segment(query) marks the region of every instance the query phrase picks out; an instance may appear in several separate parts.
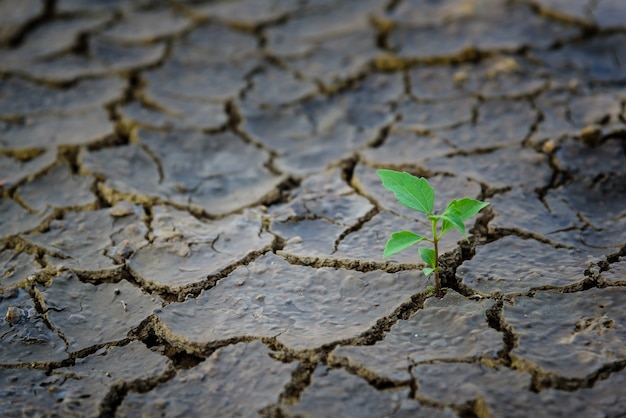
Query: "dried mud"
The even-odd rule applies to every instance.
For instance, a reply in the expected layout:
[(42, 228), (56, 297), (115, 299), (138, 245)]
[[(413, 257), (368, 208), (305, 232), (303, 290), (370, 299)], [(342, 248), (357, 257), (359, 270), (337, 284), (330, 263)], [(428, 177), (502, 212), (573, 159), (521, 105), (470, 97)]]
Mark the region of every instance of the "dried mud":
[[(573, 1), (529, 0), (341, 0), (123, 1), (61, 0), (0, 1), (0, 416), (53, 416), (470, 417), (624, 416), (626, 372), (626, 191), (626, 6), (621, 0)], [(441, 244), (445, 297), (432, 296), (415, 251), (380, 258), (389, 233), (399, 229), (422, 230), (429, 227), (383, 188), (374, 171), (379, 168), (401, 169), (428, 178), (437, 191), (436, 207), (463, 195), (492, 202), (472, 223), (467, 242), (449, 234)]]

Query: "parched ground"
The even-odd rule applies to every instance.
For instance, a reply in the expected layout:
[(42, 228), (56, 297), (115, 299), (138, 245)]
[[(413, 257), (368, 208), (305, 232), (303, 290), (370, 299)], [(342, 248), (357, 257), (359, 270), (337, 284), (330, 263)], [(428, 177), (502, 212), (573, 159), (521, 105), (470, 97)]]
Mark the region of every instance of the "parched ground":
[[(625, 0), (170, 0), (0, 0), (0, 415), (4, 417), (230, 417), (623, 417), (626, 411), (626, 8)], [(472, 223), (468, 242), (450, 232), (443, 243), (444, 298), (433, 297), (415, 249), (382, 260), (382, 249), (391, 232), (404, 229), (425, 233), (429, 228), (417, 214), (398, 205), (376, 176), (377, 168), (392, 168), (427, 177), (437, 191), (436, 207), (465, 196), (492, 202)]]

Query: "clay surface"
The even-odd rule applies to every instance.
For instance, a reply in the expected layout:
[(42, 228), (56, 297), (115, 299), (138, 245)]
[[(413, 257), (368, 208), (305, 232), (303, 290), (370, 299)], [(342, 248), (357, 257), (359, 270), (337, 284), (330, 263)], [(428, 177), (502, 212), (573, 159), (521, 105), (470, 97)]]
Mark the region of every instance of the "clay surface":
[[(617, 0), (0, 0), (0, 417), (238, 416), (272, 418), (311, 417), (620, 417), (626, 409), (622, 388), (626, 382), (626, 205), (626, 3)], [(435, 189), (434, 210), (441, 214), (450, 200), (467, 197), (491, 203), (467, 223), (467, 240), (452, 230), (439, 243), (443, 297), (435, 297), (416, 247), (382, 258), (390, 234), (402, 230), (428, 236), (432, 227), (423, 215), (399, 204), (376, 175), (378, 169), (395, 169), (426, 178)]]

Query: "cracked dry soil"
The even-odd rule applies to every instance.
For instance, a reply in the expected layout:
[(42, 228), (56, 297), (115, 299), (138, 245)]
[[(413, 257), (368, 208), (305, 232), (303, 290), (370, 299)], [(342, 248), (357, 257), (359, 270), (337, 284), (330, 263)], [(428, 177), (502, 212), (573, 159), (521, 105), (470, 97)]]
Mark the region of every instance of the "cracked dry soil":
[[(0, 415), (4, 417), (260, 416), (265, 417), (624, 417), (626, 412), (626, 4), (621, 0), (231, 0), (0, 0)], [(428, 178), (437, 191), (438, 205), (464, 195), (493, 203), (475, 219), (468, 243), (450, 234), (442, 241), (445, 296), (439, 300), (428, 293), (416, 252), (405, 251), (388, 261), (380, 259), (384, 243), (393, 230), (428, 228), (414, 213), (398, 205), (376, 178), (376, 168), (401, 169)]]

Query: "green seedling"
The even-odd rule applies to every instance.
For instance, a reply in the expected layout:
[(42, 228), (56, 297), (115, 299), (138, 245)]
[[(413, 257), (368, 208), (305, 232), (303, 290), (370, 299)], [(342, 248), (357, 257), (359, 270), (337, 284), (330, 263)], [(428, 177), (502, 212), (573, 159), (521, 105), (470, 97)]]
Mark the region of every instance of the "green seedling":
[(434, 273), (434, 292), (437, 297), (442, 297), (439, 273), (440, 269), (439, 262), (439, 250), (438, 243), (445, 234), (454, 228), (458, 230), (464, 238), (468, 241), (464, 222), (479, 213), (490, 202), (483, 202), (466, 197), (458, 200), (454, 199), (449, 203), (441, 215), (433, 211), (435, 192), (426, 179), (416, 177), (406, 172), (381, 169), (377, 173), (384, 187), (394, 193), (399, 203), (409, 208), (425, 214), (427, 218), (431, 223), (432, 231), (432, 237), (427, 237), (408, 231), (400, 231), (392, 233), (384, 248), (383, 259), (423, 241), (431, 242), (434, 248), (417, 248), (420, 256), (427, 266), (422, 271), (427, 277)]

